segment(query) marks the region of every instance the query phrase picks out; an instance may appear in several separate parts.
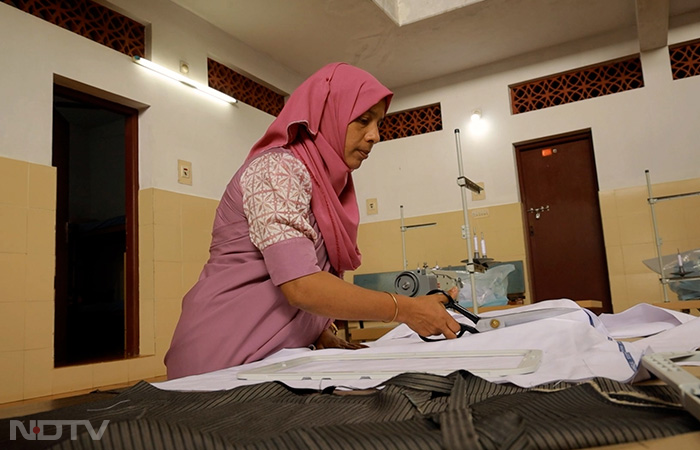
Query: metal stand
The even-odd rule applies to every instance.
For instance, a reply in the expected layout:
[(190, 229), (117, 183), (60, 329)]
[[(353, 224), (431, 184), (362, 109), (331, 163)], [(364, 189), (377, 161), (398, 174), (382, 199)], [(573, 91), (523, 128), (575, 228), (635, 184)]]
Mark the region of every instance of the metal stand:
[(464, 176), (463, 171), (462, 153), (460, 139), (460, 133), (459, 129), (454, 129), (455, 136), (459, 175), (457, 179), (457, 183), (461, 188), (461, 195), (464, 220), (464, 235), (467, 245), (467, 252), (468, 258), (466, 261), (466, 269), (469, 274), (473, 309), (474, 313), (478, 315), (478, 305), (476, 293), (475, 270), (475, 265), (473, 257), (474, 251), (471, 244), (471, 236), (469, 223), (467, 199), (467, 190), (477, 193), (481, 192), (483, 188)]
[(647, 168), (645, 172), (648, 191), (648, 201), (650, 206), (658, 260), (660, 276), (660, 281), (662, 285), (664, 300), (664, 304), (670, 301), (668, 297), (667, 286), (669, 282), (693, 280), (700, 279), (700, 276), (683, 276), (682, 265), (679, 269), (679, 276), (671, 277), (667, 277), (664, 272), (664, 268), (661, 249), (662, 245), (662, 240), (659, 235), (655, 210), (655, 204), (658, 202), (675, 199), (700, 195), (700, 192), (693, 192), (666, 196), (656, 197), (652, 196), (652, 190), (649, 171)]
[(400, 205), (400, 224), (402, 243), (403, 268), (404, 271), (407, 270), (406, 246), (405, 241), (405, 232), (409, 229), (425, 227), (433, 226), (438, 223), (435, 222), (420, 224), (405, 226), (404, 223), (403, 205)]
[(698, 420), (700, 420), (700, 380), (689, 372), (675, 364), (679, 362), (700, 361), (700, 352), (696, 351), (682, 353), (656, 353), (645, 355), (642, 359), (642, 365), (676, 391), (679, 398), (679, 403)]

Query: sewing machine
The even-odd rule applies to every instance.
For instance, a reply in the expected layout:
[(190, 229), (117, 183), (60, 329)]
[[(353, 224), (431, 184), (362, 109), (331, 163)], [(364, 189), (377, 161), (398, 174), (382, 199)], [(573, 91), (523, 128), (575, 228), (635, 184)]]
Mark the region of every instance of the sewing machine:
[[(468, 282), (465, 273), (465, 266), (428, 267), (425, 263), (423, 266), (413, 270), (359, 274), (354, 275), (353, 283), (359, 286), (375, 290), (393, 292), (412, 297), (424, 295), (429, 291), (437, 288), (447, 290), (454, 286), (462, 287), (463, 283)], [(523, 261), (479, 262), (475, 259), (475, 272), (484, 273), (487, 268), (495, 268), (503, 265), (510, 264), (514, 266), (514, 270), (507, 274), (506, 298), (510, 301), (519, 300), (521, 303), (525, 296), (525, 287)]]

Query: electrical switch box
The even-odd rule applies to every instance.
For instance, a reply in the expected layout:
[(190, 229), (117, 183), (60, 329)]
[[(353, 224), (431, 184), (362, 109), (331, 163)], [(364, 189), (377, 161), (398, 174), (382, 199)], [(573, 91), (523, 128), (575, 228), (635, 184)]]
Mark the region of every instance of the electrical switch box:
[(378, 203), (376, 198), (371, 198), (373, 199), (367, 199), (366, 201), (366, 205), (367, 215), (371, 215), (378, 214)]
[(188, 161), (178, 160), (178, 182), (182, 184), (192, 185), (192, 163)]

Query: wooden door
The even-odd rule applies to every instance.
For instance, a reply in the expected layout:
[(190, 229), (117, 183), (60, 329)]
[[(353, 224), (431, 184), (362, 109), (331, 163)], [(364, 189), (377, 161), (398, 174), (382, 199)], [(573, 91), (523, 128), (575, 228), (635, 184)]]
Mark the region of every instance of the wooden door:
[(607, 264), (598, 196), (597, 176), (590, 132), (587, 131), (516, 146), (520, 189), (525, 218), (532, 297), (534, 301), (562, 298), (577, 300), (600, 300), (603, 304), (602, 312), (612, 312)]

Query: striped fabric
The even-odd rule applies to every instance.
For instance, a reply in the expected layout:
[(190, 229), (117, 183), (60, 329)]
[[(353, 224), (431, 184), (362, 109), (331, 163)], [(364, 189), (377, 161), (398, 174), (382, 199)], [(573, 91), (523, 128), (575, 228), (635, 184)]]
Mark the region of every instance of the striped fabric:
[(61, 441), (27, 441), (18, 433), (16, 441), (9, 441), (9, 419), (2, 420), (0, 448), (47, 448), (53, 445), (61, 449), (377, 449), (567, 449), (584, 448), (658, 438), (700, 430), (700, 424), (688, 413), (675, 404), (673, 391), (667, 386), (632, 386), (600, 378), (579, 385), (562, 383), (526, 389), (507, 384), (494, 384), (465, 372), (456, 372), (446, 377), (424, 374), (402, 374), (386, 382), (383, 389), (364, 391), (323, 391), (293, 390), (280, 383), (271, 382), (214, 392), (183, 392), (163, 391), (143, 382), (118, 394), (112, 399), (77, 405), (22, 418), (26, 425), (31, 420), (90, 420), (96, 430), (106, 420), (110, 420), (102, 439), (93, 441), (84, 428), (80, 428), (76, 439), (71, 439), (69, 427), (64, 427)]

